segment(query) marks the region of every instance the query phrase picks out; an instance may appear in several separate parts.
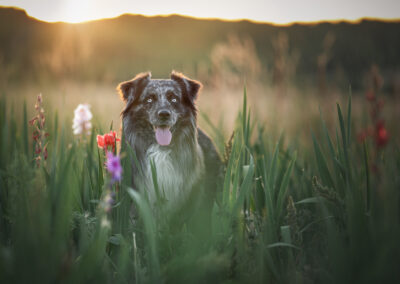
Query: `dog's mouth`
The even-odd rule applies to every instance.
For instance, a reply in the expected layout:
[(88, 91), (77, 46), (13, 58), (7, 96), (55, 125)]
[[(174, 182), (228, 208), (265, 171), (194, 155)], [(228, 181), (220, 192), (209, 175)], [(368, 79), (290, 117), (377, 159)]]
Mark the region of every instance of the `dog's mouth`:
[(166, 125), (162, 125), (154, 126), (153, 124), (153, 126), (155, 133), (155, 137), (158, 144), (162, 146), (168, 146), (171, 142), (172, 138), (172, 134), (170, 128), (170, 126)]

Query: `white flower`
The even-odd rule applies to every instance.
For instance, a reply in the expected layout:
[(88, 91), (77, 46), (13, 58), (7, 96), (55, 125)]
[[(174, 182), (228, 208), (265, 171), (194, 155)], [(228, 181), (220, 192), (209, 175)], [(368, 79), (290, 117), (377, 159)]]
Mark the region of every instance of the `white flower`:
[(86, 104), (79, 104), (77, 108), (76, 108), (74, 112), (74, 116), (72, 128), (73, 128), (73, 133), (76, 135), (83, 134), (81, 133), (89, 135), (92, 127), (92, 125), (90, 121), (92, 118), (92, 114), (90, 110), (90, 105)]

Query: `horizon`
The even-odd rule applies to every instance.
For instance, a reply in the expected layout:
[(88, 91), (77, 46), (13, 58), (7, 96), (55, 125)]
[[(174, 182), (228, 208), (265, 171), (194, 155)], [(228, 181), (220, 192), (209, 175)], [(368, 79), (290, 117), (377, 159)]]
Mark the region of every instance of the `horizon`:
[[(400, 5), (391, 0), (385, 0), (387, 5), (381, 4), (377, 7), (370, 1), (360, 9), (352, 9), (347, 6), (345, 10), (340, 11), (341, 7), (337, 1), (333, 3), (326, 2), (321, 6), (315, 5), (314, 0), (308, 0), (296, 8), (296, 3), (286, 0), (295, 9), (287, 10), (281, 10), (280, 4), (270, 7), (259, 0), (248, 0), (254, 4), (259, 4), (250, 8), (242, 9), (238, 7), (225, 11), (221, 11), (221, 2), (216, 11), (210, 11), (199, 4), (195, 5), (188, 10), (186, 6), (175, 9), (173, 7), (177, 0), (172, 0), (171, 5), (167, 7), (161, 5), (158, 9), (149, 8), (144, 5), (128, 6), (133, 4), (125, 3), (125, 0), (119, 0), (121, 5), (107, 5), (101, 0), (94, 5), (90, 0), (82, 4), (77, 0), (61, 0), (55, 1), (41, 0), (34, 5), (24, 0), (0, 0), (0, 7), (7, 8), (13, 8), (25, 11), (28, 16), (40, 21), (52, 23), (58, 22), (71, 23), (81, 23), (106, 19), (118, 18), (123, 15), (139, 15), (147, 17), (166, 17), (175, 15), (185, 17), (204, 20), (239, 21), (249, 21), (255, 23), (278, 25), (305, 24), (315, 24), (323, 22), (349, 22), (356, 23), (365, 19), (369, 20), (386, 21), (396, 21), (400, 20), (400, 16), (396, 11), (400, 10)], [(260, 14), (258, 7), (266, 10), (269, 12)], [(296, 10), (296, 13), (292, 14), (292, 10)], [(48, 9), (43, 9), (44, 5)], [(315, 9), (319, 9), (317, 14)], [(332, 3), (336, 4), (332, 7)]]
[(229, 22), (238, 22), (245, 21), (256, 24), (266, 24), (276, 26), (289, 26), (298, 24), (303, 25), (314, 25), (324, 23), (330, 23), (332, 24), (343, 23), (357, 24), (363, 21), (395, 22), (400, 22), (400, 18), (389, 18), (369, 17), (367, 16), (355, 19), (347, 19), (343, 18), (333, 19), (326, 19), (311, 21), (296, 21), (284, 23), (280, 23), (263, 21), (259, 21), (251, 19), (246, 18), (230, 19), (214, 17), (199, 17), (188, 15), (175, 13), (167, 14), (158, 14), (150, 15), (126, 12), (115, 16), (100, 18), (91, 19), (75, 22), (71, 22), (67, 21), (59, 20), (50, 21), (38, 18), (28, 13), (26, 9), (20, 7), (14, 6), (6, 6), (0, 5), (0, 9), (12, 9), (24, 12), (26, 16), (37, 21), (47, 23), (81, 24), (86, 23), (113, 19), (117, 19), (123, 16), (138, 16), (148, 18), (158, 18), (156, 17), (166, 18), (175, 16), (185, 18), (196, 20), (203, 20)]

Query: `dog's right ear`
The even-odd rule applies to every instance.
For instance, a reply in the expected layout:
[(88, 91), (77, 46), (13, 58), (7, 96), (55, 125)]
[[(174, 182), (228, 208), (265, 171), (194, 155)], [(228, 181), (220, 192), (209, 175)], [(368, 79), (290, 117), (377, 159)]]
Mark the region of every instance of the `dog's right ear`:
[(147, 73), (141, 73), (131, 80), (120, 83), (117, 88), (122, 100), (126, 103), (129, 101), (133, 101), (135, 99), (140, 95), (144, 88), (149, 82), (151, 78), (151, 73), (149, 72), (145, 72)]

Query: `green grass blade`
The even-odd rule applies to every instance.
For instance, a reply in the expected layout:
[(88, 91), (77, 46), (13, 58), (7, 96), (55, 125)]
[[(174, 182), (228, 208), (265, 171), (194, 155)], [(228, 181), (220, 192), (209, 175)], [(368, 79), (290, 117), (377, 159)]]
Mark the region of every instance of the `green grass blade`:
[(100, 189), (101, 188), (102, 188), (104, 184), (104, 179), (103, 172), (104, 162), (102, 157), (100, 153), (100, 149), (97, 149), (98, 155), (98, 169), (97, 176), (98, 180), (97, 181)]
[(28, 122), (27, 109), (26, 100), (24, 100), (23, 109), (23, 122), (22, 120), (23, 128), (22, 127), (23, 131), (22, 137), (23, 141), (23, 145), (26, 157), (29, 159), (30, 155), (29, 154), (29, 146), (28, 127)]
[(248, 170), (242, 184), (241, 184), (239, 192), (239, 195), (235, 202), (232, 213), (235, 217), (241, 206), (243, 206), (243, 203), (245, 199), (248, 195), (251, 190), (253, 184), (252, 183), (254, 175), (255, 170), (255, 166), (254, 161), (252, 156), (250, 154), (250, 162)]
[(347, 117), (347, 145), (350, 145), (351, 137), (351, 120), (352, 102), (352, 90), (350, 85), (349, 92), (348, 104)]
[(363, 146), (364, 162), (365, 170), (366, 176), (365, 174), (366, 182), (366, 210), (369, 214), (371, 207), (371, 191), (370, 178), (370, 174), (368, 158), (367, 146), (365, 141), (364, 140)]
[(285, 198), (288, 190), (288, 187), (294, 164), (295, 164), (297, 157), (297, 153), (295, 153), (295, 155), (293, 159), (290, 163), (285, 173), (279, 189), (277, 203), (277, 215), (279, 219), (281, 215), (284, 205)]
[(140, 194), (136, 191), (130, 188), (126, 188), (128, 193), (137, 206), (138, 210), (143, 222), (146, 238), (146, 242), (148, 246), (148, 255), (151, 274), (152, 283), (159, 283), (160, 279), (160, 265), (157, 254), (156, 237), (155, 239), (156, 233), (156, 227), (155, 223), (150, 206), (146, 200), (142, 198)]
[(315, 137), (315, 136), (312, 132), (312, 137), (313, 141), (315, 154), (319, 171), (321, 178), (325, 184), (332, 188), (334, 188), (334, 183), (332, 177), (330, 173), (324, 156)]
[(323, 132), (325, 135), (328, 145), (331, 156), (332, 159), (336, 158), (336, 156), (332, 141), (329, 134), (328, 130), (326, 126), (326, 124), (323, 118), (322, 117), (321, 108), (320, 111), (320, 119), (322, 123), (322, 128)]
[(350, 176), (350, 166), (349, 157), (347, 140), (346, 129), (344, 125), (344, 121), (341, 109), (340, 108), (339, 104), (337, 104), (337, 109), (339, 118), (340, 126), (340, 131), (342, 135), (343, 151), (345, 161), (346, 169), (346, 180), (348, 183)]
[(160, 191), (158, 183), (157, 170), (153, 159), (151, 159), (150, 162), (152, 177), (153, 184), (157, 199), (159, 201), (162, 199), (160, 198), (164, 199), (164, 195), (162, 196), (160, 195)]
[(275, 185), (278, 169), (278, 157), (280, 149), (282, 139), (282, 135), (281, 135), (276, 145), (273, 156), (270, 162), (269, 170), (270, 172), (268, 176), (269, 180), (269, 186), (273, 193), (275, 192)]

